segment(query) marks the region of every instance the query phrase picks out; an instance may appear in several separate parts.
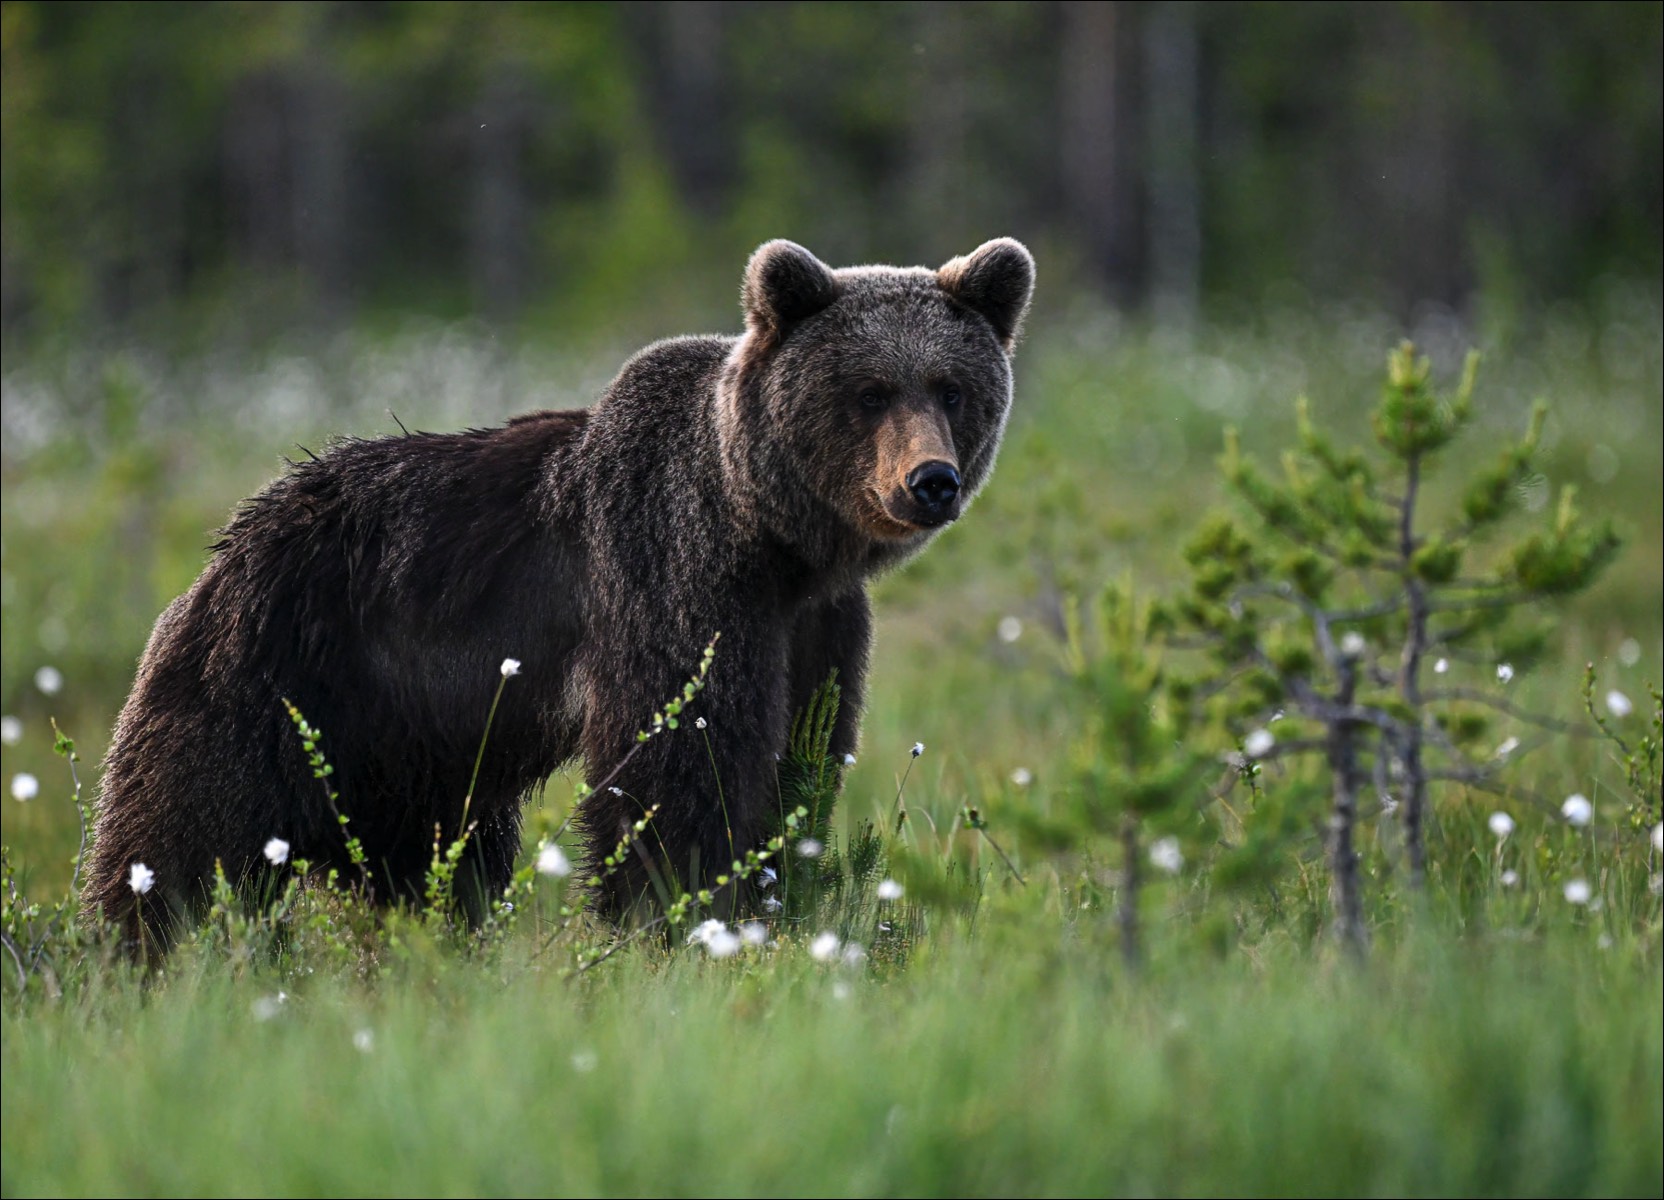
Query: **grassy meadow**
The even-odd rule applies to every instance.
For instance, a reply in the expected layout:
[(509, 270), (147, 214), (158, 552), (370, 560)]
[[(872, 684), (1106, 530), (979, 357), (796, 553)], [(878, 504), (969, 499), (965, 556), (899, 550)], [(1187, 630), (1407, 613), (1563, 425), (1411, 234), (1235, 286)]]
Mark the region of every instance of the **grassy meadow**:
[[(1085, 310), (1039, 312), (1017, 362), (1017, 404), (994, 481), (922, 558), (875, 588), (878, 632), (861, 752), (842, 791), (835, 844), (849, 848), (872, 821), (881, 857), (723, 956), (678, 934), (621, 945), (573, 908), (578, 886), (529, 867), (569, 814), (579, 774), (553, 778), (528, 812), (525, 887), (486, 940), (470, 941), (415, 913), (374, 930), (333, 918), (325, 896), (286, 938), (230, 915), (147, 980), (91, 949), (60, 961), (55, 979), (4, 970), (0, 1170), (4, 1194), (1659, 1194), (1664, 1188), (1664, 971), (1656, 794), (1637, 796), (1581, 706), (1584, 664), (1597, 667), (1596, 707), (1631, 745), (1655, 729), (1648, 691), (1664, 674), (1664, 348), (1657, 295), (1616, 290), (1605, 303), (1471, 329), (1431, 309), (1409, 327), (1364, 309), (1271, 308), (1186, 334)], [(1482, 350), (1474, 427), (1441, 465), (1452, 480), (1523, 426), (1535, 399), (1551, 403), (1535, 475), (1519, 484), (1519, 529), (1548, 522), (1567, 483), (1586, 512), (1612, 516), (1626, 546), (1595, 586), (1553, 611), (1549, 650), (1508, 684), (1508, 699), (1563, 722), (1554, 732), (1502, 718), (1494, 790), (1436, 785), (1426, 893), (1410, 890), (1392, 807), (1367, 806), (1358, 827), (1371, 953), (1355, 963), (1331, 939), (1321, 775), (1311, 764), (1266, 767), (1256, 786), (1287, 809), (1269, 877), (1244, 888), (1221, 877), (1215, 847), (1190, 841), (1176, 870), (1140, 862), (1141, 966), (1128, 965), (1118, 913), (1128, 872), (1115, 836), (1082, 826), (1064, 842), (1032, 831), (1064, 820), (1092, 764), (1082, 690), (1066, 669), (1066, 612), (1112, 581), (1158, 596), (1185, 579), (1179, 548), (1225, 496), (1216, 464), (1227, 424), (1267, 464), (1294, 438), (1296, 396), (1345, 440), (1366, 441), (1388, 349), (1408, 335), (1449, 381), (1474, 343)], [(80, 350), (7, 357), (4, 380), (2, 832), (18, 889), (7, 923), (66, 894), (79, 837), (69, 764), (53, 753), (52, 722), (76, 740), (86, 794), (151, 621), (200, 571), (211, 530), (304, 444), (411, 429), (488, 424), (525, 409), (585, 405), (633, 346), (572, 347), (438, 324), (361, 331), (327, 343), (157, 352)], [(1561, 816), (1574, 792), (1593, 804), (1587, 825)], [(1493, 663), (1458, 667), (1488, 683)], [(1454, 497), (1435, 475), (1433, 508)]]

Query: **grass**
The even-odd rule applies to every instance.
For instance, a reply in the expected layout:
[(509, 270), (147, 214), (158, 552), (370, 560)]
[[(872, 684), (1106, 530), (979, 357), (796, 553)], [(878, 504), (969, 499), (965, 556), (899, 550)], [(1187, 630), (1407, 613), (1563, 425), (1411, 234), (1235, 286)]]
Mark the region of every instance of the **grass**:
[[(995, 480), (964, 522), (877, 591), (878, 641), (862, 750), (841, 801), (841, 822), (890, 824), (904, 771), (909, 830), (887, 853), (908, 897), (892, 911), (869, 890), (728, 960), (647, 939), (580, 973), (568, 948), (537, 954), (557, 902), (547, 882), (505, 942), (467, 951), (411, 922), (353, 969), (326, 954), (247, 955), (187, 947), (151, 982), (100, 966), (57, 1001), (7, 985), (0, 1021), (0, 1166), (5, 1194), (1043, 1194), (1156, 1193), (1658, 1195), (1664, 1188), (1664, 990), (1658, 855), (1628, 818), (1621, 773), (1600, 742), (1559, 737), (1509, 769), (1513, 794), (1438, 793), (1428, 896), (1405, 894), (1393, 820), (1372, 818), (1361, 843), (1375, 950), (1355, 969), (1331, 945), (1317, 810), (1289, 838), (1272, 888), (1228, 889), (1201, 862), (1151, 882), (1141, 901), (1148, 961), (1136, 975), (1121, 967), (1114, 914), (1120, 867), (1109, 841), (1053, 850), (1019, 836), (1021, 812), (1060, 809), (1079, 771), (1079, 699), (1058, 668), (1062, 597), (1120, 577), (1157, 590), (1183, 575), (1175, 546), (1220, 495), (1212, 463), (1227, 419), (1263, 459), (1286, 441), (1300, 390), (1328, 422), (1359, 433), (1397, 329), (1368, 313), (1272, 314), (1186, 340), (1085, 315), (1041, 314), (1019, 364), (1019, 405)], [(37, 900), (63, 893), (78, 829), (46, 720), (55, 715), (94, 764), (153, 615), (200, 570), (207, 533), (293, 442), (392, 430), (386, 405), (413, 428), (485, 423), (524, 408), (585, 402), (619, 355), (568, 360), (498, 348), (461, 330), (424, 330), (323, 348), (166, 363), (133, 353), (6, 363), (0, 705), (24, 725), (0, 772), (39, 776), (38, 799), (0, 802), (5, 842)], [(1630, 543), (1606, 579), (1565, 614), (1549, 661), (1513, 686), (1525, 702), (1576, 720), (1583, 662), (1638, 701), (1664, 661), (1664, 423), (1657, 298), (1546, 319), (1528, 337), (1492, 335), (1480, 388), (1483, 429), (1514, 430), (1539, 394), (1557, 406), (1542, 467), (1545, 489), (1576, 481), (1589, 511), (1618, 516)], [(559, 826), (575, 782), (558, 776), (533, 806), (528, 844)], [(856, 965), (814, 960), (808, 942), (836, 923), (871, 953)], [(1436, 320), (1416, 333), (1448, 377), (1467, 345)], [(967, 803), (982, 809), (1027, 885), (955, 817)], [(1556, 805), (1571, 790), (1595, 801), (1594, 826), (1568, 829)], [(30, 679), (47, 662), (64, 671), (64, 691), (44, 697)], [(1520, 823), (1500, 846), (1485, 821), (1499, 807)], [(1263, 786), (1296, 797), (1309, 779), (1272, 774)], [(1564, 899), (1573, 879), (1590, 882), (1594, 904)]]

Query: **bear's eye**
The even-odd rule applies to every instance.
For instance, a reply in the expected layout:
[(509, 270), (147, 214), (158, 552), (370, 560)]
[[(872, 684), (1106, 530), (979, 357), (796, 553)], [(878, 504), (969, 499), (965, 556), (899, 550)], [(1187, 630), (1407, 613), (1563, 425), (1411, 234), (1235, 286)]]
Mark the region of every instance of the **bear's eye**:
[(881, 409), (885, 402), (884, 396), (877, 389), (867, 388), (860, 393), (859, 400), (863, 408), (871, 410)]
[(961, 393), (958, 387), (954, 385), (948, 385), (942, 391), (941, 395), (942, 403), (949, 408), (957, 407), (961, 400)]

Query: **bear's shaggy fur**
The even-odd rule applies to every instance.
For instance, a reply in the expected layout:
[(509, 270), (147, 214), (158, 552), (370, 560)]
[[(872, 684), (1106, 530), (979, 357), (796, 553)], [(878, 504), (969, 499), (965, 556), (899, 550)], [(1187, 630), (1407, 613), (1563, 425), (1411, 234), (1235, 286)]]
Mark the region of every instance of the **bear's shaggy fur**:
[[(708, 719), (707, 739), (672, 735), (651, 740), (579, 814), (591, 854), (606, 854), (647, 805), (660, 805), (648, 845), (692, 886), (762, 839), (776, 801), (775, 768), (793, 714), (835, 668), (844, 693), (832, 752), (854, 751), (871, 631), (865, 580), (919, 551), (973, 496), (990, 473), (1012, 399), (1009, 357), (1032, 293), (1033, 261), (1022, 245), (1004, 238), (937, 269), (831, 268), (784, 240), (761, 246), (744, 275), (744, 336), (672, 338), (637, 353), (589, 411), (530, 413), (496, 429), (345, 441), (288, 472), (235, 513), (199, 580), (159, 617), (107, 757), (85, 906), (160, 947), (203, 902), (218, 859), (234, 881), (255, 882), (268, 838), (284, 838), (297, 858), (345, 867), (343, 836), (282, 703), (290, 699), (322, 733), (341, 807), (368, 853), (379, 900), (420, 895), (437, 827), (454, 837), (502, 659), (524, 664), (505, 690), (472, 799), (471, 913), (508, 882), (519, 846), (521, 796), (579, 754), (594, 781), (621, 763), (648, 717), (679, 691), (714, 632), (722, 641), (696, 712)], [(646, 893), (648, 867), (634, 860), (605, 887), (601, 907), (620, 918)], [(127, 878), (135, 861), (155, 872), (155, 889), (138, 905)]]

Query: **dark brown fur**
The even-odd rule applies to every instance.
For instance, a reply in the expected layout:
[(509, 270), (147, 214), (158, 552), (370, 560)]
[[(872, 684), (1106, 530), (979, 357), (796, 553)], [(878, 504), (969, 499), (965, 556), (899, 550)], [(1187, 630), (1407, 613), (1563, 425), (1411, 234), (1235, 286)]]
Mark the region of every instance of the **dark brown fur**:
[[(522, 674), (508, 683), (473, 797), (469, 911), (507, 884), (519, 843), (521, 797), (579, 754), (597, 781), (623, 760), (648, 716), (679, 690), (714, 632), (723, 638), (697, 713), (706, 717), (715, 772), (703, 739), (671, 735), (650, 741), (580, 814), (591, 855), (606, 854), (647, 805), (661, 805), (647, 842), (665, 868), (700, 881), (762, 838), (775, 801), (774, 764), (794, 712), (835, 667), (844, 691), (833, 753), (854, 751), (872, 626), (864, 581), (916, 552), (970, 500), (990, 472), (1010, 403), (1009, 355), (1032, 289), (1032, 261), (1017, 243), (999, 240), (935, 272), (871, 267), (833, 272), (791, 242), (762, 246), (746, 270), (744, 337), (670, 339), (636, 354), (591, 411), (528, 414), (498, 429), (344, 442), (284, 475), (234, 516), (201, 578), (159, 618), (108, 755), (85, 906), (164, 946), (176, 922), (200, 908), (217, 859), (241, 883), (267, 869), (260, 848), (280, 836), (298, 858), (344, 866), (343, 838), (280, 701), (290, 698), (321, 732), (341, 805), (369, 853), (381, 900), (419, 894), (437, 825), (454, 837), (501, 659), (521, 659)], [(924, 461), (944, 461), (962, 474), (962, 493), (948, 512), (924, 513), (907, 492), (906, 475)], [(622, 917), (648, 888), (639, 860), (604, 889), (603, 908)], [(127, 878), (134, 861), (156, 872), (156, 888), (137, 906)]]

